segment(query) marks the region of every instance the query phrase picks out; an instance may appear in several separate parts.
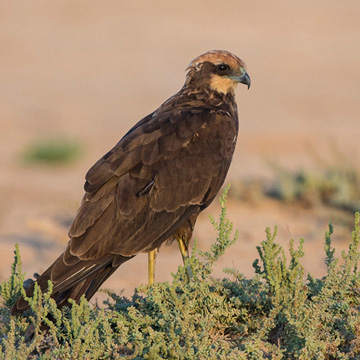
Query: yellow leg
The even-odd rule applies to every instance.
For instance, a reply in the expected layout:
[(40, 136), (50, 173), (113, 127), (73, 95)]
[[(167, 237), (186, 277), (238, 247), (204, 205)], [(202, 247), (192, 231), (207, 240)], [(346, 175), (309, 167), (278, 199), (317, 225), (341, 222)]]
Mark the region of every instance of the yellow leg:
[[(176, 238), (178, 242), (180, 251), (183, 259), (184, 264), (184, 266), (186, 261), (189, 257), (189, 254), (188, 247), (186, 243), (182, 237), (177, 236)], [(190, 281), (193, 277), (192, 271), (190, 265), (187, 265), (186, 269), (187, 273), (188, 280)]]
[(148, 281), (149, 285), (153, 285), (153, 284), (155, 280), (155, 267), (156, 261), (157, 249), (154, 249), (148, 253)]

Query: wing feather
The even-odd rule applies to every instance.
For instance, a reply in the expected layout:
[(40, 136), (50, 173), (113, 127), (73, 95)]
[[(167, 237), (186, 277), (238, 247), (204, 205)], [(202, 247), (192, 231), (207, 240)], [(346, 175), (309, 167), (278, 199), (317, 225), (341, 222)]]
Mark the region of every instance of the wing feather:
[(69, 244), (70, 250), (65, 262), (74, 262), (71, 256), (79, 257), (84, 260), (99, 259), (110, 253), (115, 255), (132, 256), (143, 251), (147, 251), (168, 238), (191, 216), (200, 212), (201, 207), (207, 206), (208, 199), (213, 198), (224, 181), (228, 166), (223, 160), (224, 154), (231, 158), (235, 144), (222, 145), (223, 140), (236, 136), (237, 129), (232, 118), (206, 109), (184, 109), (180, 111), (168, 112), (152, 116), (131, 131), (107, 154), (90, 169), (86, 177), (87, 191), (84, 202), (70, 230), (71, 239)]
[(71, 226), (69, 230), (69, 237), (78, 237), (82, 235), (86, 232), (89, 227), (93, 226), (98, 219), (99, 219), (109, 206), (109, 205), (115, 201), (116, 192), (112, 191), (104, 196), (99, 200), (95, 202), (87, 201), (83, 201)]

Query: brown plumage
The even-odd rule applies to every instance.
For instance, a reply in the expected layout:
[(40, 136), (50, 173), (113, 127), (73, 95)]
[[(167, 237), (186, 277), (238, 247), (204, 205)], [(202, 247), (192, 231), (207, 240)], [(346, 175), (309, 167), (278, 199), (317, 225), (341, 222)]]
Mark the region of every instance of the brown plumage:
[[(69, 298), (78, 301), (83, 294), (90, 299), (106, 279), (123, 263), (141, 252), (148, 252), (158, 247), (165, 241), (180, 235), (190, 240), (198, 214), (213, 201), (224, 181), (232, 159), (238, 132), (238, 117), (234, 94), (235, 86), (239, 82), (250, 85), (250, 79), (244, 68), (242, 60), (227, 51), (212, 51), (195, 58), (189, 66), (185, 84), (179, 92), (169, 99), (156, 110), (141, 120), (119, 141), (117, 145), (98, 161), (86, 174), (85, 195), (69, 231), (69, 241), (65, 251), (36, 281), (44, 292), (47, 288), (49, 279), (54, 283), (52, 296), (60, 307), (67, 304)], [(12, 309), (12, 314), (18, 314), (29, 308), (27, 303), (21, 296)], [(27, 291), (28, 296), (33, 293), (33, 285)]]

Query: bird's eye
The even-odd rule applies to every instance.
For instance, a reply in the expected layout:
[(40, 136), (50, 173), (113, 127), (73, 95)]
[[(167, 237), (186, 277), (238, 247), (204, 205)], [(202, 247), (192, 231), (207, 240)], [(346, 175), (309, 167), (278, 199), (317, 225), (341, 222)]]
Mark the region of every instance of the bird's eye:
[(216, 65), (218, 66), (216, 67), (218, 71), (223, 73), (224, 72), (228, 71), (230, 69), (229, 65), (225, 64), (218, 64), (220, 65)]

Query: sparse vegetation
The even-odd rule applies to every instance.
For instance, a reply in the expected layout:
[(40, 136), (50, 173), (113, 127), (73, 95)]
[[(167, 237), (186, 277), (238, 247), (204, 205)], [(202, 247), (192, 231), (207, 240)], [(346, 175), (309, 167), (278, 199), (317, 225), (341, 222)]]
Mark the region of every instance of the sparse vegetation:
[[(2, 283), (0, 288), (3, 301), (0, 307), (1, 350), (0, 359), (200, 359), (358, 359), (360, 355), (360, 277), (359, 267), (360, 251), (360, 215), (356, 214), (355, 225), (348, 251), (341, 254), (344, 263), (340, 266), (331, 243), (332, 226), (326, 234), (324, 246), (327, 274), (319, 280), (309, 275), (305, 278), (301, 259), (304, 253), (304, 243), (302, 239), (296, 248), (294, 240), (290, 240), (288, 261), (285, 251), (275, 242), (277, 232), (266, 229), (266, 239), (258, 247), (259, 257), (253, 264), (256, 274), (252, 279), (248, 279), (234, 269), (224, 269), (231, 278), (215, 279), (211, 277), (212, 266), (230, 245), (236, 241), (236, 235), (232, 235), (232, 224), (226, 218), (225, 195), (221, 197), (222, 207), (219, 222), (212, 221), (218, 235), (210, 250), (205, 252), (198, 250), (195, 243), (189, 263), (179, 267), (172, 281), (139, 288), (130, 300), (107, 291), (111, 299), (101, 308), (89, 305), (85, 299), (69, 308), (58, 310), (48, 294), (41, 294), (38, 288), (32, 299), (28, 299), (31, 308), (24, 316), (10, 317), (10, 307), (22, 289), (23, 278), (19, 251), (15, 249), (15, 259), (10, 280)], [(192, 266), (194, 279), (189, 282), (186, 275), (186, 265)], [(43, 324), (49, 328), (48, 333), (41, 330)]]
[(273, 187), (269, 190), (268, 194), (285, 201), (299, 201), (308, 206), (312, 206), (320, 204), (339, 208), (353, 213), (360, 210), (360, 173), (356, 168), (347, 166), (329, 166), (318, 172), (312, 172), (301, 170), (294, 172), (278, 167), (276, 170), (276, 181)]
[(257, 203), (265, 197), (271, 197), (286, 202), (296, 202), (305, 207), (315, 207), (321, 205), (337, 208), (348, 212), (352, 214), (360, 210), (360, 172), (358, 168), (345, 162), (342, 163), (338, 162), (333, 165), (323, 164), (317, 171), (313, 170), (302, 170), (292, 171), (278, 165), (271, 165), (274, 172), (274, 181), (270, 182), (262, 179), (253, 179), (237, 182), (232, 187), (230, 193), (230, 197), (243, 201), (248, 201)]
[(75, 160), (79, 156), (81, 152), (81, 148), (79, 144), (75, 142), (69, 140), (61, 139), (50, 139), (42, 141), (36, 142), (30, 145), (25, 151), (22, 156), (26, 163), (37, 163), (57, 165), (60, 164), (69, 163)]

